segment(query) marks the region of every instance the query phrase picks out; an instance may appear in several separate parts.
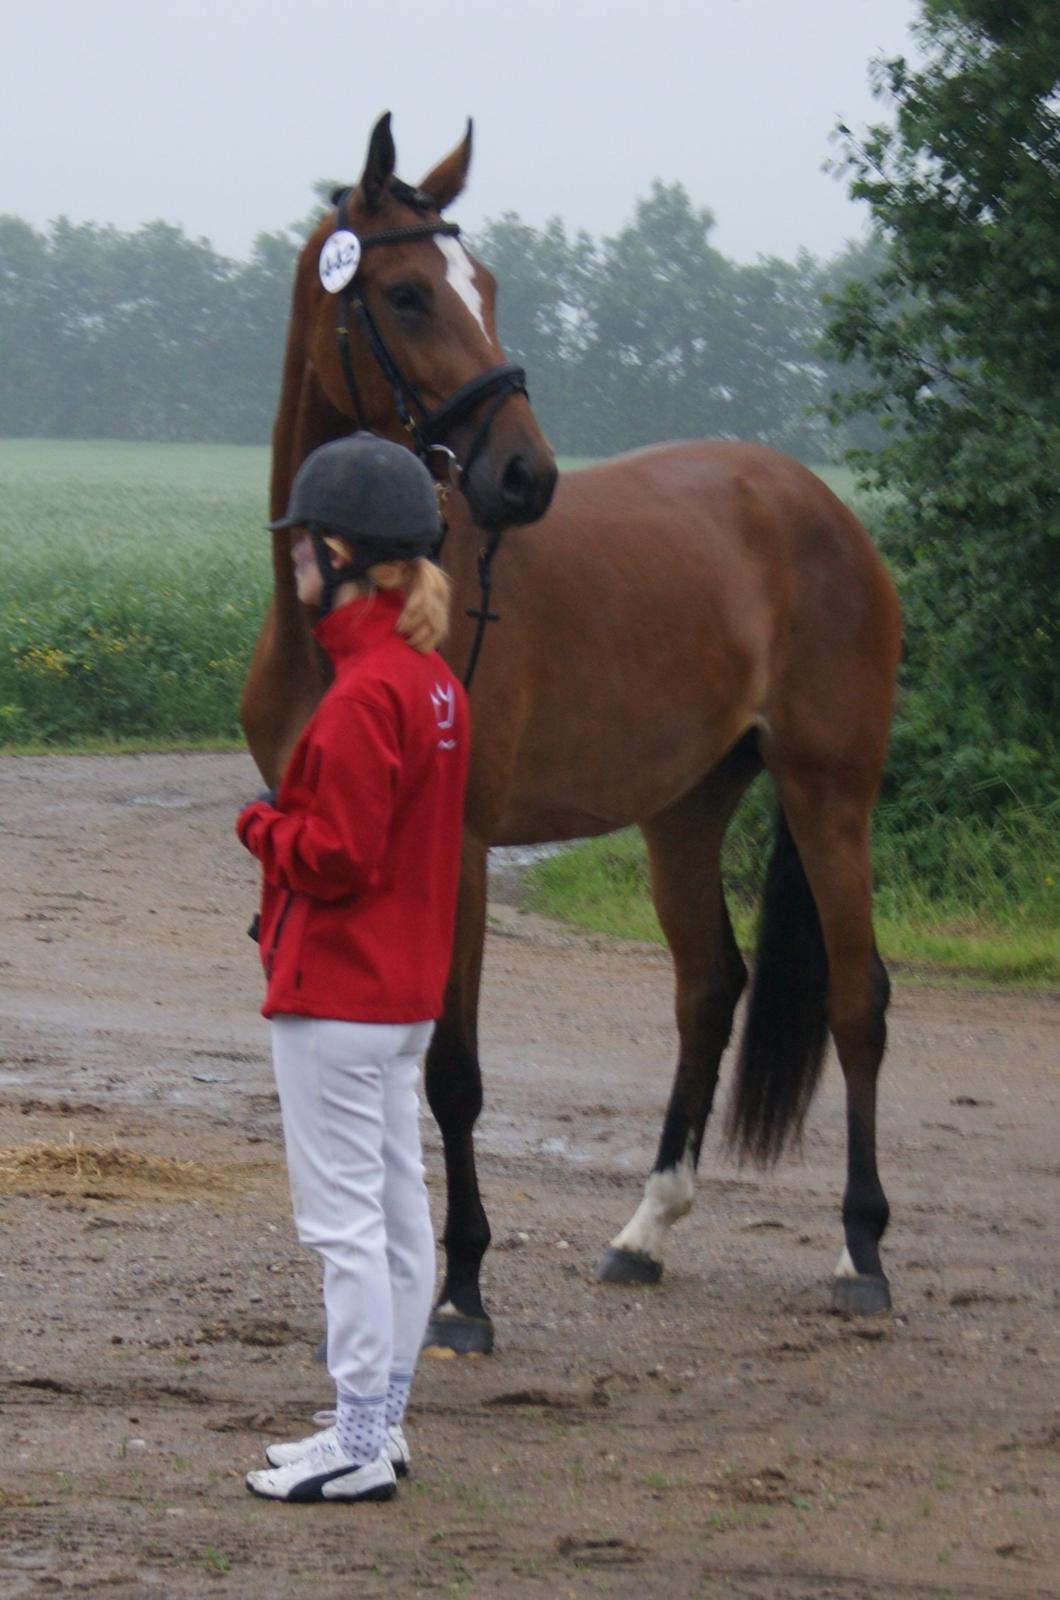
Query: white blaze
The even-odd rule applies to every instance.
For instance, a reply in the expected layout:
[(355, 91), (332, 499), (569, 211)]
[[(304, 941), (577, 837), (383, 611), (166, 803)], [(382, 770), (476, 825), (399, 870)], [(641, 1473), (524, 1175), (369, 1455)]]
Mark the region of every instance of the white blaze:
[(489, 338), (484, 318), (482, 298), (475, 284), (473, 267), (469, 256), (457, 239), (453, 237), (436, 237), (434, 241), (445, 258), (447, 281), (463, 302), (485, 336)]
[(669, 1231), (673, 1224), (691, 1209), (694, 1191), (694, 1166), (691, 1152), (687, 1149), (680, 1162), (674, 1167), (652, 1173), (646, 1182), (644, 1198), (630, 1222), (611, 1242), (612, 1248), (638, 1253), (661, 1263)]

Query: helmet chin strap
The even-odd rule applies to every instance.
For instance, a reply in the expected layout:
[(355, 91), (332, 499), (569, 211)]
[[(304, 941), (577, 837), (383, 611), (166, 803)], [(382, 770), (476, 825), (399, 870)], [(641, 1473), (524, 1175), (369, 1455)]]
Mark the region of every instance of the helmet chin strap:
[(308, 525), (308, 531), (322, 583), (321, 613), (327, 615), (332, 610), (337, 592), (345, 583), (361, 581), (369, 566), (374, 564), (380, 557), (374, 556), (336, 568), (332, 562), (332, 549), (327, 543), (321, 528), (316, 525)]

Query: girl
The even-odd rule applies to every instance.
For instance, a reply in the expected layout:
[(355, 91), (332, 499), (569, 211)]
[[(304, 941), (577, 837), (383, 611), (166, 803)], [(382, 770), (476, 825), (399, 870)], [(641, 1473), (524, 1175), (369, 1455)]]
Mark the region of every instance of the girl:
[(442, 1003), (452, 944), (469, 739), (464, 691), (434, 649), (447, 632), (449, 580), (427, 557), (442, 532), (433, 481), (418, 459), (399, 446), (363, 433), (321, 446), (305, 460), (294, 481), (287, 515), (269, 526), (295, 529), (291, 552), (299, 600), (323, 612), (313, 634), (331, 660), (335, 677), (294, 748), (276, 797), (265, 795), (239, 813), (237, 835), (262, 865), (264, 881), (259, 933), (292, 1199), (298, 1237), (323, 1256), (328, 1368), (338, 1393), (334, 1424), (302, 1441), (267, 1448), (270, 1467), (246, 1475), (252, 1493), (285, 1501), (390, 1499), (409, 1460), (401, 1422), (434, 1291), (434, 1243), (419, 1140), (417, 1072)]

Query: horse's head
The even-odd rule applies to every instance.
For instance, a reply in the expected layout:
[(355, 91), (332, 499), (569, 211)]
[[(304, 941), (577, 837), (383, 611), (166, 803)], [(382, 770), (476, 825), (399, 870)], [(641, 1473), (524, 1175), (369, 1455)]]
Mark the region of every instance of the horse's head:
[[(468, 253), (442, 214), (464, 188), (471, 156), (471, 133), (413, 189), (394, 176), (396, 156), (388, 112), (376, 123), (359, 185), (333, 196), (335, 207), (309, 239), (299, 262), (294, 315), (303, 317), (304, 350), (331, 407), (358, 425), (421, 449), (438, 476), (452, 475), (465, 495), (475, 522), (489, 531), (536, 520), (547, 509), (556, 480), (555, 460), (532, 412), (519, 369), (507, 365), (494, 326), (495, 283), (490, 273)], [(332, 270), (321, 269), (326, 246)]]

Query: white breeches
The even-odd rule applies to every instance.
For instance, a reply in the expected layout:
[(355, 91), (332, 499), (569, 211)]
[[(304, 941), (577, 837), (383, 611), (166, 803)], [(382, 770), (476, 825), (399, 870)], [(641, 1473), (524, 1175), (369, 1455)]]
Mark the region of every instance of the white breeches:
[(419, 1135), (418, 1063), (430, 1040), (433, 1024), (365, 1024), (283, 1015), (272, 1020), (273, 1059), (280, 1102), (294, 1216), (299, 1239), (323, 1256), (328, 1368), (341, 1396), (371, 1400), (386, 1394), (390, 1373), (413, 1373), (433, 1300), (435, 1252)]

